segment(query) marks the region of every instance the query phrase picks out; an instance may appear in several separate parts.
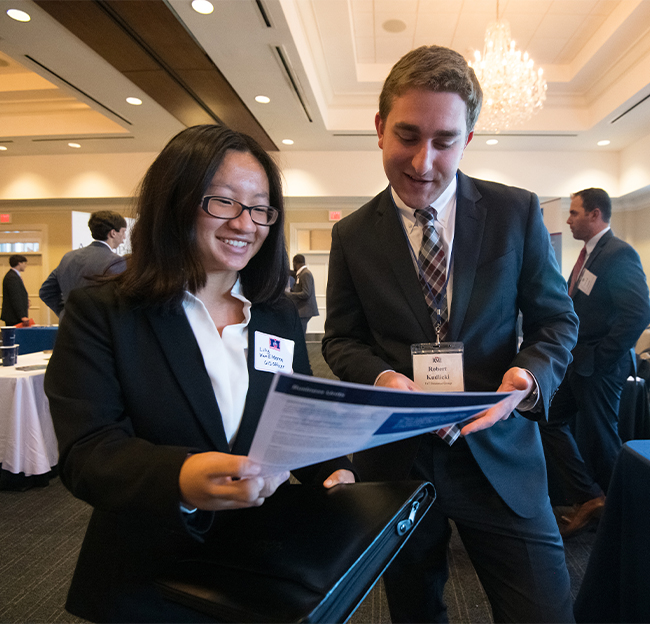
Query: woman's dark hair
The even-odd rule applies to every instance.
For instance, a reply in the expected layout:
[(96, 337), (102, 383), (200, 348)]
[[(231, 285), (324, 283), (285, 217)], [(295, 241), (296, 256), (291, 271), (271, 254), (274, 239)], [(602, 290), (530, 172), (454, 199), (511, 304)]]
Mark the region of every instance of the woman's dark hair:
[(216, 125), (199, 125), (184, 130), (172, 138), (152, 164), (141, 182), (136, 208), (136, 220), (131, 235), (132, 252), (126, 271), (116, 278), (123, 294), (142, 303), (170, 309), (180, 304), (185, 289), (195, 293), (206, 284), (206, 274), (200, 260), (197, 243), (196, 229), (197, 213), (207, 189), (229, 150), (248, 153), (258, 160), (266, 173), (269, 183), (270, 205), (279, 210), (279, 218), (269, 229), (269, 233), (261, 248), (240, 273), (244, 295), (254, 303), (275, 301), (283, 294), (288, 278), (288, 260), (286, 252), (284, 232), (284, 208), (280, 172), (273, 160), (251, 136)]

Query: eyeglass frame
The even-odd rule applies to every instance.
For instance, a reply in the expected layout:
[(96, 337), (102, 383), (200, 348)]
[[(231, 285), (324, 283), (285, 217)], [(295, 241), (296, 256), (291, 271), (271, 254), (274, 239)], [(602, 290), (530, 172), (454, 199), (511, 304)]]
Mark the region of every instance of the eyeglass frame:
[[(231, 220), (240, 217), (244, 210), (248, 210), (251, 221), (257, 225), (268, 227), (276, 223), (280, 215), (280, 211), (275, 207), (267, 205), (262, 205), (248, 206), (238, 201), (228, 197), (222, 196), (204, 196), (202, 200), (201, 207), (205, 213), (214, 218), (218, 218), (224, 220)], [(209, 204), (211, 199), (223, 199), (238, 205), (242, 208), (237, 215), (230, 217), (225, 217), (212, 214), (208, 209)], [(258, 223), (253, 217), (253, 209), (261, 209), (261, 208), (273, 211), (272, 214), (272, 221), (269, 223)]]

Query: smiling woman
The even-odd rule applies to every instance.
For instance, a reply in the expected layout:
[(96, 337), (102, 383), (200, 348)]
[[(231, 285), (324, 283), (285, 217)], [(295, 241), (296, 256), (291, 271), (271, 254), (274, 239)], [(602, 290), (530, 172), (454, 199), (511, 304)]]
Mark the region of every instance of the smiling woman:
[[(246, 458), (273, 375), (254, 356), (272, 340), (287, 344), (286, 369), (311, 374), (299, 313), (283, 293), (289, 275), (284, 236), (284, 213), (279, 171), (272, 160), (251, 137), (220, 127), (207, 125), (189, 128), (173, 138), (152, 164), (141, 185), (132, 237), (132, 253), (125, 272), (96, 287), (72, 291), (44, 383), (60, 448), (59, 473), (68, 490), (95, 507), (74, 575), (66, 607), (71, 613), (93, 621), (203, 621), (201, 614), (163, 599), (153, 580), (182, 558), (200, 552), (204, 543), (225, 538), (220, 530), (231, 509), (259, 506), (287, 481), (288, 474), (259, 476), (260, 467)], [(331, 485), (355, 480), (346, 457), (295, 471), (298, 480)], [(227, 535), (245, 548), (248, 537)]]

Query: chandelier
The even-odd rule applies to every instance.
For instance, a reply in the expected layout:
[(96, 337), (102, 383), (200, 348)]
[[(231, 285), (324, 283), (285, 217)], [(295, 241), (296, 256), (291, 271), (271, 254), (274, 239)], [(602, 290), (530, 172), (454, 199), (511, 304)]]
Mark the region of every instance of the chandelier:
[(469, 63), (475, 72), (483, 91), (483, 103), (477, 126), (477, 130), (496, 132), (510, 128), (526, 121), (542, 108), (547, 88), (542, 69), (535, 71), (533, 61), (527, 54), (515, 49), (515, 42), (511, 39), (509, 23), (504, 19), (499, 19), (498, 0), (497, 1), (497, 20), (489, 24), (486, 30), (483, 56), (479, 51), (475, 51), (475, 61)]

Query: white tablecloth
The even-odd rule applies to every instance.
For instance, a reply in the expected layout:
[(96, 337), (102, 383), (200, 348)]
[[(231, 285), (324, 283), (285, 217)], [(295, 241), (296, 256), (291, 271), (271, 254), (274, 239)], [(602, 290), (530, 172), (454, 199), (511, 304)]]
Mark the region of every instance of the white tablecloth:
[(23, 473), (27, 476), (47, 474), (58, 463), (58, 451), (56, 438), (50, 414), (48, 401), (43, 388), (45, 369), (29, 371), (19, 371), (18, 367), (47, 364), (50, 355), (39, 352), (18, 357), (18, 364), (14, 367), (0, 367), (0, 461), (3, 469), (15, 474)]

